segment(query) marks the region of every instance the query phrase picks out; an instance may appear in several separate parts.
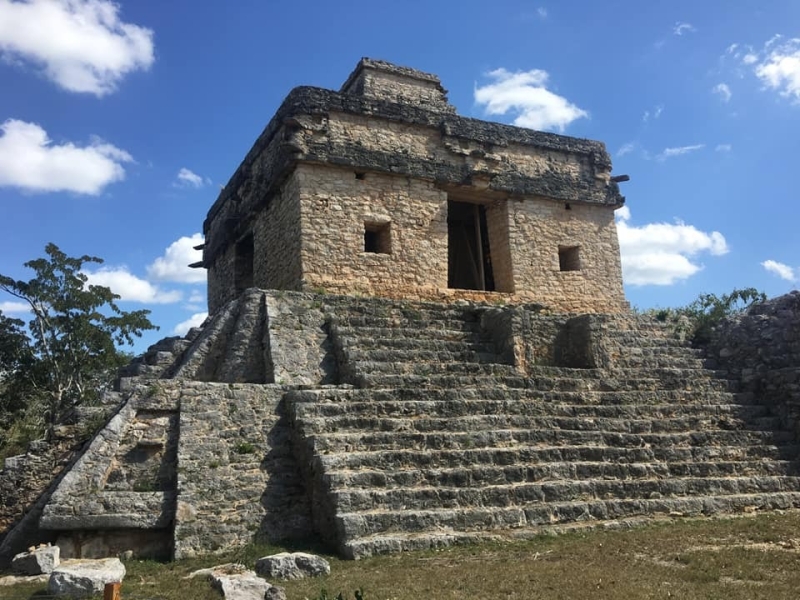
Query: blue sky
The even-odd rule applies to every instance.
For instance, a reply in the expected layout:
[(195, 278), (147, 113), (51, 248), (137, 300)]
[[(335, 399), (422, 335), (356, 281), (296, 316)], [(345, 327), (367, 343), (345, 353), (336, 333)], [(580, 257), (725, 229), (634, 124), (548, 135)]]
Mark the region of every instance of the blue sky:
[[(621, 185), (628, 204), (618, 212), (627, 297), (637, 307), (681, 305), (704, 292), (724, 293), (736, 287), (754, 286), (774, 296), (797, 288), (800, 277), (800, 205), (795, 177), (800, 145), (800, 3), (793, 0), (681, 1), (662, 3), (625, 1), (495, 2), (411, 0), (402, 3), (350, 0), (336, 2), (214, 1), (0, 0), (0, 273), (26, 279), (25, 261), (42, 255), (45, 243), (54, 242), (71, 255), (90, 254), (106, 259), (102, 270), (93, 269), (90, 277), (122, 295), (124, 309), (150, 308), (161, 332), (146, 336), (143, 345), (201, 320), (205, 307), (203, 273), (186, 269), (208, 208), (290, 89), (300, 84), (338, 89), (362, 55), (383, 59), (438, 74), (460, 114), (600, 140), (607, 144), (617, 174), (630, 174), (631, 181)], [(1, 297), (0, 310), (24, 317), (10, 297)]]

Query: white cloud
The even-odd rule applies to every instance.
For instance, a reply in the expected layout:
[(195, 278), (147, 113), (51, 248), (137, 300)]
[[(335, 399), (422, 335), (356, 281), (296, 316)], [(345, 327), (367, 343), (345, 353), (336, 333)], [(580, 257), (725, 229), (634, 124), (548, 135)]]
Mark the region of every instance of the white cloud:
[(732, 95), (731, 91), (728, 85), (724, 83), (720, 83), (712, 88), (712, 93), (719, 94), (723, 101), (727, 103), (731, 99)]
[(715, 148), (716, 153), (717, 152), (729, 152), (733, 149), (731, 144), (718, 144)]
[(767, 88), (777, 91), (782, 96), (790, 98), (796, 103), (800, 103), (800, 39), (796, 38), (788, 40), (780, 45), (776, 45), (778, 38), (773, 37), (765, 46), (765, 53), (752, 62), (755, 74)]
[(546, 88), (549, 76), (546, 71), (536, 69), (528, 71), (512, 73), (503, 68), (487, 73), (493, 82), (481, 87), (475, 87), (474, 96), (476, 104), (485, 105), (485, 112), (490, 115), (504, 115), (509, 112), (516, 115), (513, 123), (518, 126), (542, 130), (556, 129), (563, 132), (567, 125), (580, 118), (589, 118), (587, 112)]
[(633, 285), (670, 285), (690, 277), (704, 268), (695, 261), (698, 255), (708, 253), (714, 256), (725, 255), (728, 251), (727, 242), (722, 234), (716, 231), (708, 233), (679, 221), (672, 224), (666, 223), (651, 223), (636, 227), (630, 223), (631, 213), (627, 207), (621, 207), (616, 213), (624, 282)]
[(637, 145), (636, 142), (629, 142), (622, 145), (616, 154), (617, 157), (621, 157), (634, 151)]
[(674, 25), (673, 31), (674, 35), (681, 36), (685, 33), (694, 32), (696, 31), (695, 27), (689, 23), (685, 22), (676, 22), (675, 27)]
[(211, 182), (206, 178), (204, 178), (197, 174), (187, 168), (182, 168), (178, 171), (176, 186), (181, 187), (190, 187), (199, 188)]
[(539, 7), (538, 9), (537, 7), (537, 12), (538, 16), (542, 19), (546, 19), (548, 16), (548, 12), (546, 8), (544, 7)]
[(203, 237), (201, 233), (196, 233), (191, 236), (183, 236), (166, 248), (164, 255), (156, 259), (147, 269), (148, 276), (157, 281), (165, 281), (183, 283), (206, 283), (206, 270), (189, 268), (188, 265), (202, 260), (202, 251), (192, 248), (203, 243)]
[(113, 92), (124, 76), (133, 71), (149, 69), (154, 60), (153, 32), (149, 29), (121, 21), (119, 14), (119, 4), (105, 0), (0, 0), (0, 50), (8, 59), (30, 63), (41, 69), (47, 78), (68, 91), (93, 94), (100, 96)]
[(797, 276), (793, 268), (785, 264), (772, 260), (766, 260), (760, 264), (768, 271), (787, 281), (792, 282), (797, 281), (800, 276), (800, 270), (799, 268)]
[(800, 38), (785, 39), (778, 34), (766, 41), (761, 50), (756, 50), (750, 45), (731, 44), (726, 50), (723, 60), (729, 56), (738, 63), (735, 73), (740, 77), (744, 77), (747, 72), (751, 71), (761, 82), (765, 89), (774, 91), (800, 105)]
[(656, 157), (660, 162), (672, 157), (684, 155), (704, 148), (706, 144), (694, 144), (696, 145), (691, 145), (679, 147), (672, 147), (666, 148)]
[(88, 279), (87, 284), (104, 286), (110, 288), (112, 292), (120, 296), (123, 301), (141, 302), (151, 304), (165, 304), (179, 302), (182, 298), (182, 293), (176, 290), (168, 291), (163, 290), (145, 280), (134, 275), (125, 267), (104, 267), (94, 272), (88, 271), (84, 272)]
[(133, 160), (130, 154), (95, 137), (88, 146), (80, 147), (68, 142), (58, 145), (54, 145), (43, 128), (37, 124), (13, 119), (9, 119), (0, 126), (0, 187), (13, 187), (32, 192), (54, 192), (65, 191), (83, 194), (97, 195), (109, 184), (124, 179), (125, 173), (122, 164)]
[(664, 104), (659, 104), (651, 110), (645, 110), (642, 117), (642, 122), (647, 123), (651, 118), (654, 120), (658, 119), (661, 115), (664, 109)]
[(20, 314), (29, 312), (31, 307), (27, 302), (13, 301), (4, 301), (0, 303), (0, 312), (1, 312), (7, 315), (16, 314)]
[(188, 302), (194, 303), (198, 303), (205, 302), (206, 298), (204, 294), (198, 290), (193, 290), (188, 300)]
[(192, 315), (190, 318), (176, 325), (173, 330), (173, 335), (183, 336), (192, 328), (201, 326), (208, 316), (208, 312), (201, 312)]

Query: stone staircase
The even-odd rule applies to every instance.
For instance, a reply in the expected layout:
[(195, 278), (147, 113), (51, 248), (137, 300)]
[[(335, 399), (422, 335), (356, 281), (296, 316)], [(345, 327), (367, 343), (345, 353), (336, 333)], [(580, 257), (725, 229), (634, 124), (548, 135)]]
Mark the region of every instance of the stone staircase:
[(752, 394), (738, 392), (735, 383), (719, 378), (700, 353), (666, 336), (660, 324), (630, 317), (610, 321), (601, 335), (611, 360), (605, 368), (581, 369), (534, 365), (524, 374), (501, 361), (492, 341), (481, 331), (479, 314), (469, 307), (436, 309), (385, 305), (380, 314), (341, 311), (331, 317), (330, 329), (343, 381), (355, 386), (292, 391), (287, 394), (296, 450), (307, 471), (316, 528), (346, 557), (357, 558), (379, 553), (430, 547), (495, 536), (530, 536), (548, 529), (659, 516), (711, 515), (800, 506), (797, 439)]
[(409, 305), (385, 303), (376, 311), (374, 305), (364, 305), (358, 310), (341, 310), (329, 320), (329, 329), (338, 361), (340, 381), (364, 388), (405, 387), (429, 388), (487, 384), (500, 382), (510, 386), (525, 384), (512, 365), (502, 364), (494, 344), (480, 325), (478, 311), (470, 307), (448, 307), (420, 304)]

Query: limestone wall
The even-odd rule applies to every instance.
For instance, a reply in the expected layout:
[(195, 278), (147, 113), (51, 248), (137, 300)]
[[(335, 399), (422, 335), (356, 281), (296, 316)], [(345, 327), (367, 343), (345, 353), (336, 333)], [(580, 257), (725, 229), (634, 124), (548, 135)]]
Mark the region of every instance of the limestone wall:
[[(292, 177), (257, 213), (244, 224), (238, 224), (241, 231), (236, 243), (230, 243), (216, 256), (208, 277), (208, 294), (209, 312), (214, 313), (228, 302), (236, 298), (244, 289), (249, 288), (296, 290), (301, 288), (302, 275), (300, 245), (303, 237), (301, 229), (299, 188), (296, 176)], [(237, 275), (237, 261), (241, 246), (236, 246), (248, 233), (252, 235), (252, 278), (245, 282)]]
[(302, 230), (300, 195), (301, 191), (298, 178), (290, 177), (282, 188), (280, 192), (256, 218), (253, 228), (255, 250), (254, 261), (254, 286), (265, 289), (299, 290), (303, 276), (301, 257), (301, 243), (308, 233)]
[(281, 402), (284, 387), (273, 385), (223, 384), (182, 382), (175, 387), (181, 403), (178, 473), (179, 494), (175, 520), (174, 551), (176, 558), (225, 550), (248, 543), (257, 538), (268, 540), (305, 537), (311, 534), (308, 500), (290, 446), (290, 433)]
[[(430, 182), (369, 172), (360, 179), (349, 169), (318, 165), (300, 164), (294, 175), (301, 188), (303, 238), (301, 251), (305, 289), (312, 290), (318, 287), (341, 293), (359, 292), (369, 294), (417, 297), (416, 288), (447, 288), (447, 195)], [(365, 253), (365, 224), (388, 228), (391, 245), (391, 253)]]
[(213, 265), (208, 269), (207, 284), (208, 310), (210, 314), (214, 314), (236, 297), (236, 291), (234, 283), (234, 267), (235, 249), (233, 243), (225, 248), (215, 258)]
[[(613, 212), (604, 207), (573, 203), (567, 211), (565, 203), (542, 199), (509, 202), (509, 230), (513, 269), (517, 293), (521, 299), (534, 301), (563, 312), (584, 313), (610, 313), (619, 312), (627, 308), (622, 285), (619, 245)], [(578, 248), (580, 266), (578, 270), (560, 271), (559, 248)]]
[[(462, 297), (492, 301), (493, 295), (472, 291), (448, 290), (448, 237), (447, 228), (448, 194), (432, 182), (370, 172), (361, 174), (342, 167), (300, 164), (291, 178), (300, 189), (302, 242), (303, 286), (307, 291), (319, 288), (338, 293), (353, 293), (415, 299), (441, 299)], [(564, 203), (537, 198), (520, 201), (495, 201), (487, 205), (487, 219), (496, 290), (508, 294), (493, 297), (514, 302), (536, 302), (563, 312), (619, 312), (627, 308), (622, 287), (619, 247), (613, 212), (606, 207), (578, 203), (566, 209)], [(384, 229), (391, 242), (387, 253), (365, 252), (364, 230), (371, 225)], [(578, 249), (579, 270), (561, 271), (558, 249)]]

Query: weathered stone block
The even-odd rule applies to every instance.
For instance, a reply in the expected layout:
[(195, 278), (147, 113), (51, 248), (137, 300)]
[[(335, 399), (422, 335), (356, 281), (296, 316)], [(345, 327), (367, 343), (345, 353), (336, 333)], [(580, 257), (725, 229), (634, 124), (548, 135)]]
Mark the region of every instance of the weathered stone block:
[(126, 571), (124, 565), (117, 557), (97, 560), (72, 560), (66, 561), (52, 572), (48, 584), (48, 593), (57, 596), (65, 596), (75, 598), (80, 598), (102, 593), (106, 583), (122, 582)]
[(60, 562), (60, 550), (58, 546), (47, 546), (37, 548), (31, 551), (21, 553), (15, 556), (12, 561), (12, 570), (16, 573), (26, 575), (35, 575), (49, 573), (59, 566)]
[(261, 558), (257, 560), (255, 567), (258, 574), (265, 577), (291, 580), (330, 574), (330, 564), (324, 559), (318, 556), (301, 552), (291, 553), (286, 552)]

